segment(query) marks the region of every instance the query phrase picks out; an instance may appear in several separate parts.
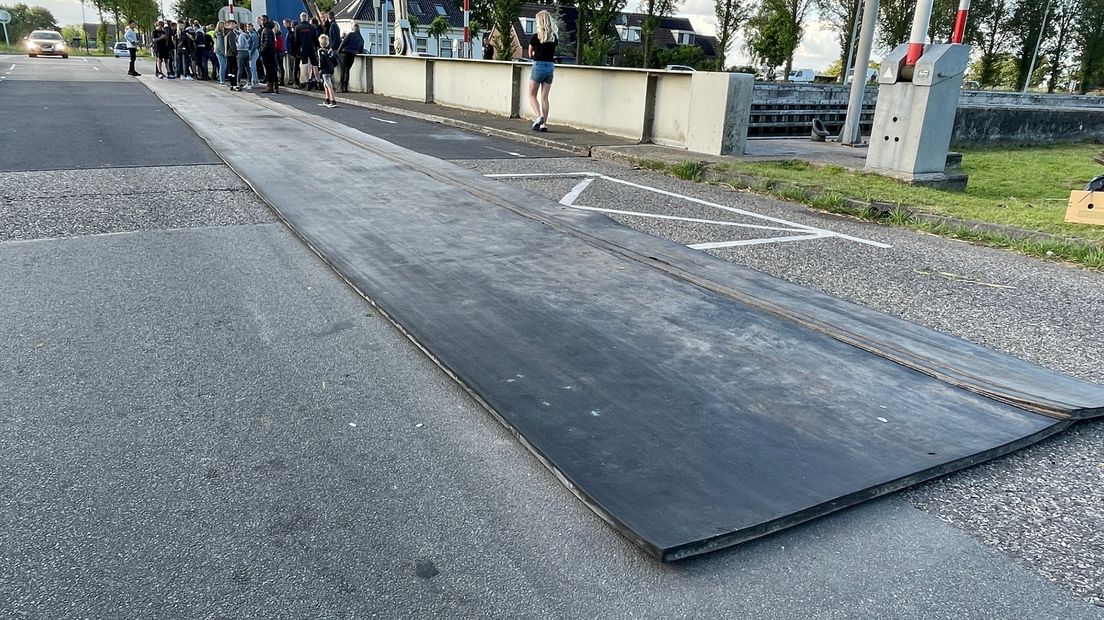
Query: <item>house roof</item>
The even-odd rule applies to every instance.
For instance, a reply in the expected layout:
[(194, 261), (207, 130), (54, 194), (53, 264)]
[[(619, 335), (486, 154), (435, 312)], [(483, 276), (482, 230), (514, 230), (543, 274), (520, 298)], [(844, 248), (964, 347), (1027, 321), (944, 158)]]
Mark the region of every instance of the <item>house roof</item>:
[[(439, 15), (444, 16), (453, 29), (463, 29), (463, 11), (451, 0), (407, 0), (410, 13), (417, 21), (420, 29), (425, 29)], [(373, 22), (377, 20), (372, 0), (340, 0), (334, 7), (335, 19)], [(395, 19), (393, 3), (389, 2), (389, 8), (387, 16), (389, 23), (393, 24)]]

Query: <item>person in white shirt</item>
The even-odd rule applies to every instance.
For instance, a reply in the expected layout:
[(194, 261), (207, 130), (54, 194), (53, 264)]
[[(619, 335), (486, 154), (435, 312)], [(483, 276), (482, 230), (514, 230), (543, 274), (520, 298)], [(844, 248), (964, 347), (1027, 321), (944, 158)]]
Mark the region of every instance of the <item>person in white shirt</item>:
[(130, 20), (124, 34), (129, 54), (130, 61), (128, 75), (137, 77), (141, 75), (135, 69), (135, 64), (138, 46), (137, 22), (134, 20)]

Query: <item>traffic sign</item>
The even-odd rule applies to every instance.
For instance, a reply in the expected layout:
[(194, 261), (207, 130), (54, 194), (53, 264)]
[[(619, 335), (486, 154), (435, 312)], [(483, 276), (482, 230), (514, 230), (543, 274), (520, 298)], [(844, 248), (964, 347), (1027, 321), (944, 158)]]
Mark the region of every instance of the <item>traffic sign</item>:
[(11, 16), (9, 12), (0, 8), (0, 24), (7, 24), (11, 22)]

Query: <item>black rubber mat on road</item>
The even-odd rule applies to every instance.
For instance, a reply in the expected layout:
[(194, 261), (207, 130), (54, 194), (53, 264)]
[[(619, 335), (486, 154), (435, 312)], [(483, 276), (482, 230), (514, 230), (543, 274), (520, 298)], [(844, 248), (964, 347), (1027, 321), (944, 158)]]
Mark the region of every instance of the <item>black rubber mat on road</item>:
[[(478, 398), (587, 504), (636, 544), (663, 560), (673, 560), (735, 544), (1008, 452), (1065, 428), (1069, 421), (1034, 413), (956, 386), (920, 368), (871, 350), (877, 344), (898, 353), (949, 348), (949, 360), (975, 358), (982, 362), (954, 372), (967, 377), (994, 370), (984, 360), (1004, 360), (1029, 380), (1024, 387), (1074, 385), (1089, 414), (1104, 403), (1104, 390), (915, 326), (897, 334), (895, 319), (806, 291), (804, 306), (792, 297), (804, 289), (766, 282), (764, 276), (614, 224), (602, 216), (566, 210), (552, 202), (344, 128), (326, 128), (300, 115), (279, 122), (274, 141), (323, 139), (339, 164), (312, 168), (313, 194), (285, 174), (289, 162), (276, 147), (271, 158), (257, 158), (226, 135), (221, 119), (171, 88), (157, 89), (278, 212), (306, 243)], [(225, 95), (219, 103), (249, 131), (253, 103)], [(848, 342), (851, 326), (863, 341)], [(804, 314), (821, 311), (816, 325)]]

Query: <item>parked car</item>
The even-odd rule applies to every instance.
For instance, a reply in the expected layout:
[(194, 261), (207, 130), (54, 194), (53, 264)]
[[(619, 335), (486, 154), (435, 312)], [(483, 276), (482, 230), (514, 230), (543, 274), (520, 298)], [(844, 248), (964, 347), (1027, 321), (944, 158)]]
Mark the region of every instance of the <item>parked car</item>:
[(114, 57), (119, 58), (129, 58), (129, 51), (126, 42), (116, 42), (113, 46), (112, 50)]
[(692, 67), (683, 65), (670, 64), (672, 65), (666, 65), (665, 70), (670, 71), (674, 71), (693, 72), (696, 70)]
[(814, 70), (806, 68), (807, 69), (800, 69), (792, 70), (789, 75), (789, 82), (810, 83), (815, 82), (816, 75)]
[[(878, 69), (868, 68), (866, 74), (866, 83), (870, 83), (876, 79), (878, 75)], [(851, 83), (854, 77), (854, 69), (848, 71), (848, 77), (846, 81), (847, 85)]]
[(28, 56), (32, 58), (47, 55), (60, 56), (63, 58), (68, 58), (68, 48), (62, 36), (59, 32), (51, 30), (35, 30), (25, 38)]
[(967, 80), (962, 83), (962, 90), (981, 90), (980, 82), (973, 80)]

